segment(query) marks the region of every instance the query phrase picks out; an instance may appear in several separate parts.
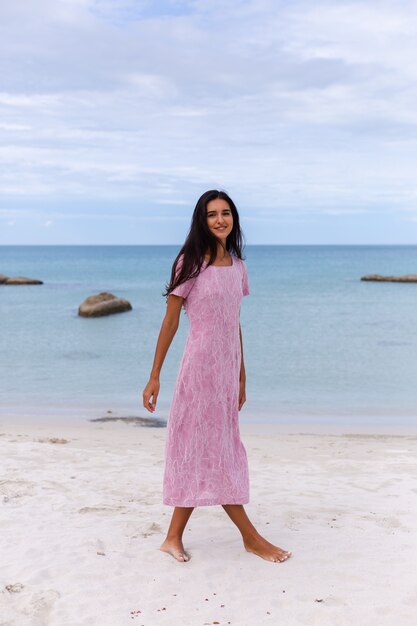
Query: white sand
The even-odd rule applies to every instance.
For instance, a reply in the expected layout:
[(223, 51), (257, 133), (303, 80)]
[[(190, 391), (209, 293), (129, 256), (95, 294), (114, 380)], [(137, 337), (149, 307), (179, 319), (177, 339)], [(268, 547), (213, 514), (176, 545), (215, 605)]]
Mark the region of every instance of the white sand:
[[(330, 626), (409, 626), (417, 624), (417, 430), (373, 429), (364, 430), (345, 428), (284, 427), (241, 425), (241, 434), (248, 453), (251, 482), (251, 501), (245, 508), (260, 532), (270, 540), (294, 554), (284, 563), (271, 563), (244, 551), (239, 533), (220, 506), (195, 509), (185, 532), (184, 544), (192, 560), (183, 564), (159, 550), (173, 508), (162, 505), (162, 484), (165, 429), (142, 428), (121, 423), (19, 424), (0, 419), (0, 500), (0, 626), (120, 626), (133, 623), (146, 626), (196, 626), (212, 624), (239, 626), (275, 625)], [(67, 443), (49, 442), (53, 437), (67, 439)]]

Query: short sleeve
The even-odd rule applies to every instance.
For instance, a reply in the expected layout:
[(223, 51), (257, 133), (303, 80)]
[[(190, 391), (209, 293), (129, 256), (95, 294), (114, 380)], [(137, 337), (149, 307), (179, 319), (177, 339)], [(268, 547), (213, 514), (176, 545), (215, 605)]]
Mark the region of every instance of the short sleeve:
[(243, 273), (242, 278), (242, 284), (243, 296), (251, 295), (250, 294), (248, 280), (248, 275), (246, 266), (245, 262), (242, 262)]
[(173, 290), (170, 293), (170, 295), (176, 295), (180, 296), (185, 299), (187, 298), (190, 292), (195, 280), (195, 278), (193, 278), (186, 281), (178, 286)]
[[(179, 285), (173, 290), (169, 294), (177, 295), (185, 299), (187, 298), (195, 282), (196, 277), (187, 280), (183, 283)], [(176, 273), (177, 277), (182, 266), (182, 258), (181, 256), (177, 264)]]

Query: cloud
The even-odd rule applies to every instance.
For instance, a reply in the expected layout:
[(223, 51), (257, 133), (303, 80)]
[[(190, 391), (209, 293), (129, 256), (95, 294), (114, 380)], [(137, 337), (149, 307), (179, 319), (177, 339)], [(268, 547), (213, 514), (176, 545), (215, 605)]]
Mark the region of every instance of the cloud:
[(244, 210), (266, 211), (268, 216), (317, 214), (336, 215), (415, 210), (415, 157), (417, 134), (416, 42), (412, 28), (417, 12), (412, 1), (390, 2), (283, 2), (244, 0), (231, 4), (212, 0), (168, 1), (93, 1), (18, 0), (1, 7), (0, 33), (3, 48), (0, 139), (0, 182), (7, 205), (50, 200), (50, 217), (54, 219), (64, 198), (81, 207), (118, 199), (121, 213), (130, 215), (132, 202), (143, 215), (152, 207), (193, 206), (199, 193), (210, 187), (226, 187)]

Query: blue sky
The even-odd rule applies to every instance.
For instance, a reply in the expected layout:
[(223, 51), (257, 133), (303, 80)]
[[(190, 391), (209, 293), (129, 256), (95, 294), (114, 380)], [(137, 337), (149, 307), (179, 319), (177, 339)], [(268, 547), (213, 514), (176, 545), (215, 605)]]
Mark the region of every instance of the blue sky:
[(197, 197), (208, 188), (226, 189), (237, 203), (247, 244), (340, 243), (416, 243), (417, 234), (417, 5), (410, 0), (345, 2), (258, 0), (207, 0), (150, 2), (127, 0), (13, 0), (0, 7), (1, 66), (0, 95), (0, 244), (181, 244), (186, 236)]

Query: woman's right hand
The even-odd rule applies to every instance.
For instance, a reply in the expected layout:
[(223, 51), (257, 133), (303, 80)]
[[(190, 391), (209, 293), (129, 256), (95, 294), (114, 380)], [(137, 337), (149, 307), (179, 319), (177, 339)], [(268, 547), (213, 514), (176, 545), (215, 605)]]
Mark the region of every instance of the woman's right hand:
[[(154, 378), (150, 378), (143, 392), (143, 406), (150, 412), (155, 412), (156, 403), (159, 392), (160, 387), (160, 383), (158, 379)], [(149, 400), (152, 398), (152, 401)]]

